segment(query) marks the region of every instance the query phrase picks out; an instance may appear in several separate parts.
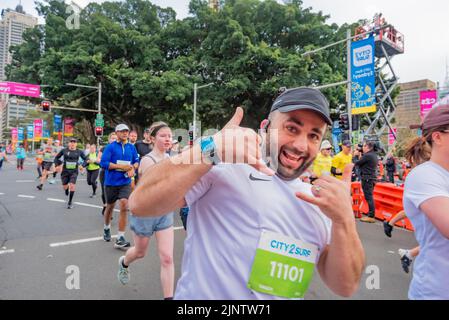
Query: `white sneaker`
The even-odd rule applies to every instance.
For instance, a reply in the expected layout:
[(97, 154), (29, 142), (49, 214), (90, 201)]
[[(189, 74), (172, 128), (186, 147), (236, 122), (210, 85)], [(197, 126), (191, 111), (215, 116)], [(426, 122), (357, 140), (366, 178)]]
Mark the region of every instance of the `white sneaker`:
[(126, 285), (129, 281), (130, 279), (129, 268), (125, 268), (123, 267), (123, 263), (125, 256), (123, 256), (119, 258), (119, 267), (118, 276), (117, 274), (118, 279), (121, 284)]
[(52, 185), (56, 183), (56, 180), (54, 179), (50, 180), (49, 179), (49, 184), (53, 184)]
[(399, 254), (401, 258), (407, 255), (409, 250), (403, 249), (399, 249), (398, 251), (398, 255)]

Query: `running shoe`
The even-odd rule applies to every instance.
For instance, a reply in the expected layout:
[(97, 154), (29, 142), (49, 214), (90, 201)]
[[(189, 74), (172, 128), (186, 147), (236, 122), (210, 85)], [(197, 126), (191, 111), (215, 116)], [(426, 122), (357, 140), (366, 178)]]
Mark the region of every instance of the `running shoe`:
[(109, 242), (111, 241), (111, 234), (110, 229), (104, 229), (104, 233), (103, 235), (104, 241)]
[(391, 231), (392, 232), (393, 231), (393, 227), (385, 220), (383, 223), (384, 231), (385, 235), (390, 238), (392, 237)]
[(119, 268), (117, 276), (120, 283), (124, 285), (126, 285), (129, 281), (130, 279), (129, 268), (125, 268), (123, 265), (123, 263), (125, 256), (123, 256), (119, 258)]
[(409, 250), (399, 249), (398, 252), (401, 257), (401, 264), (404, 271), (404, 272), (409, 273), (409, 269), (412, 262), (412, 259), (409, 258), (407, 254)]
[(375, 218), (372, 218), (367, 216), (360, 219), (361, 222), (370, 223), (374, 223), (376, 222)]
[(42, 191), (42, 185), (38, 185), (37, 188), (38, 189), (41, 191)]
[(73, 209), (74, 208), (73, 204), (69, 203), (68, 202), (67, 209)]
[(131, 246), (129, 242), (125, 240), (126, 239), (122, 236), (117, 238), (115, 244), (114, 243), (114, 248), (123, 250), (127, 250)]

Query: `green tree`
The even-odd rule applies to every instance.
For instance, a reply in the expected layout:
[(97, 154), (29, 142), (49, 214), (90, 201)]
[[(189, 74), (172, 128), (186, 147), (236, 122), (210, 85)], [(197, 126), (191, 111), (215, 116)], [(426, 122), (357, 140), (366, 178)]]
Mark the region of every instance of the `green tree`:
[[(305, 52), (344, 38), (348, 25), (326, 24), (328, 17), (303, 6), (302, 1), (296, 0), (286, 5), (270, 0), (234, 0), (222, 1), (221, 10), (214, 12), (205, 0), (191, 0), (189, 7), (191, 16), (178, 21), (172, 8), (162, 8), (144, 0), (129, 0), (118, 2), (90, 3), (80, 14), (80, 29), (68, 29), (65, 24), (68, 17), (63, 2), (47, 0), (36, 5), (46, 24), (26, 32), (26, 43), (12, 49), (14, 61), (7, 71), (9, 80), (45, 84), (45, 96), (58, 104), (95, 109), (97, 97), (93, 90), (63, 86), (69, 82), (92, 86), (103, 84), (102, 107), (107, 126), (112, 127), (119, 122), (125, 122), (140, 131), (154, 121), (165, 120), (173, 126), (186, 128), (192, 117), (193, 85), (213, 82), (214, 86), (199, 90), (198, 113), (203, 128), (221, 127), (239, 104), (246, 109), (245, 124), (255, 128), (260, 120), (267, 115), (280, 87), (294, 87), (318, 85), (341, 81), (346, 78), (346, 50), (344, 44), (309, 56), (302, 56)], [(338, 87), (325, 90), (333, 108), (345, 101), (345, 87)], [(70, 115), (93, 122), (93, 114), (64, 111), (64, 115)]]

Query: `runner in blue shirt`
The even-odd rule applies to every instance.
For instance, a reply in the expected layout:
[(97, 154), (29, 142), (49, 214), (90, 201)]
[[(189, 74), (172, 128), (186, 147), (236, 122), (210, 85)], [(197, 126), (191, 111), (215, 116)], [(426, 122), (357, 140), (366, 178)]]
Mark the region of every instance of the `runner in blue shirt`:
[(26, 152), (24, 148), (24, 144), (23, 146), (22, 142), (16, 150), (17, 166), (17, 170), (23, 171), (23, 167), (26, 156)]
[(135, 173), (138, 168), (139, 158), (136, 149), (132, 144), (128, 143), (129, 128), (126, 124), (121, 124), (116, 127), (117, 140), (108, 145), (103, 152), (101, 160), (101, 166), (105, 171), (105, 189), (107, 205), (104, 216), (104, 240), (108, 242), (111, 240), (110, 223), (115, 204), (119, 199), (120, 203), (120, 214), (117, 239), (114, 246), (115, 248), (127, 250), (130, 246), (130, 242), (126, 241), (124, 236), (127, 222), (128, 200), (131, 193), (131, 177), (134, 177)]

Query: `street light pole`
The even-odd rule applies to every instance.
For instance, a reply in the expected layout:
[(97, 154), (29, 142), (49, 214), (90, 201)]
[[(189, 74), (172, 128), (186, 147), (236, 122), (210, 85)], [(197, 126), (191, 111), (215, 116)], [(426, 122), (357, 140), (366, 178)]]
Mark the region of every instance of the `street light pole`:
[[(89, 88), (98, 90), (98, 114), (101, 114), (102, 93), (102, 84), (103, 83), (99, 82), (98, 87), (92, 86), (81, 85), (72, 83), (66, 83), (66, 85), (71, 86)], [(97, 137), (97, 145), (99, 145), (100, 137)]]
[(210, 83), (205, 85), (199, 86), (197, 86), (197, 83), (194, 83), (194, 101), (193, 120), (193, 140), (197, 139), (196, 138), (196, 122), (197, 104), (197, 93), (198, 89), (201, 89), (212, 85), (215, 83)]
[(194, 83), (194, 102), (193, 119), (193, 141), (195, 141), (196, 137), (196, 118), (197, 100), (197, 89), (198, 91), (197, 83)]

